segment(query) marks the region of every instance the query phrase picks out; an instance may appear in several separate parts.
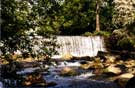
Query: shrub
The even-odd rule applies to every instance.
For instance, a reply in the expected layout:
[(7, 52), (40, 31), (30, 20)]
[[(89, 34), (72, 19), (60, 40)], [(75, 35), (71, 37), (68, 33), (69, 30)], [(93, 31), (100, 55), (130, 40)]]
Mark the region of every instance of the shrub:
[(123, 37), (122, 39), (117, 42), (117, 47), (118, 45), (120, 49), (129, 50), (130, 50), (130, 51), (134, 49), (134, 45), (135, 45), (132, 39), (128, 37)]
[(109, 37), (110, 33), (105, 31), (101, 31), (97, 32), (94, 32), (94, 35), (98, 35), (102, 36)]
[(85, 36), (90, 36), (94, 35), (90, 32), (85, 32), (85, 33), (81, 35)]
[(90, 33), (92, 32), (86, 32), (82, 35), (87, 36), (103, 36), (107, 37), (111, 34), (109, 32), (103, 31), (99, 31), (99, 32)]
[(120, 30), (114, 30), (113, 32), (108, 39), (108, 42), (107, 47), (114, 50), (126, 50), (131, 51), (135, 50), (135, 43), (134, 36), (129, 35), (128, 33), (129, 32), (123, 29), (118, 29)]

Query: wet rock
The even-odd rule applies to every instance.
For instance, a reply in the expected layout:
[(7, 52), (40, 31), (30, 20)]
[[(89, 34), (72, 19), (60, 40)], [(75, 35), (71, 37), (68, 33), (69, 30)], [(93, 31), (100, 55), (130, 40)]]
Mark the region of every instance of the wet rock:
[(105, 66), (101, 63), (94, 63), (93, 66), (96, 70), (98, 68), (99, 69), (104, 67)]
[(135, 67), (131, 68), (128, 68), (127, 72), (131, 73), (135, 75)]
[(97, 63), (101, 63), (101, 59), (98, 57), (94, 59), (94, 62)]
[(65, 67), (61, 70), (60, 75), (63, 76), (72, 76), (77, 75), (77, 72), (73, 69), (69, 67)]
[(103, 73), (103, 69), (95, 69), (93, 73), (97, 75), (101, 75)]
[(122, 72), (120, 68), (115, 66), (116, 65), (111, 65), (107, 67), (104, 71), (104, 73), (108, 74), (117, 75), (118, 75)]
[(106, 63), (114, 63), (116, 61), (116, 57), (114, 56), (110, 56), (109, 55), (105, 56), (106, 58)]
[(84, 65), (82, 64), (88, 64), (88, 61), (82, 60), (84, 61), (80, 61), (80, 64)]
[(82, 64), (80, 67), (80, 68), (85, 69), (89, 69), (90, 67), (90, 65), (88, 64)]
[(103, 63), (100, 63), (102, 62), (98, 60), (94, 61), (96, 62), (90, 61), (85, 64), (81, 64), (81, 68), (86, 69), (96, 69), (103, 68), (104, 67)]
[[(129, 80), (134, 77), (134, 75), (130, 73), (125, 73), (117, 77), (116, 78), (114, 82), (117, 83), (120, 87), (121, 88), (125, 88), (126, 85)], [(128, 86), (127, 88), (129, 88)]]
[(24, 86), (30, 86), (42, 84), (42, 85), (46, 86), (47, 84), (46, 80), (44, 80), (43, 76), (41, 74), (37, 73), (31, 73), (33, 74), (28, 74), (30, 75), (26, 76), (22, 84)]
[(71, 60), (73, 58), (72, 54), (68, 53), (62, 55), (62, 60)]
[(135, 76), (131, 73), (123, 73), (125, 74), (121, 74), (118, 78), (124, 78), (129, 79)]
[(88, 56), (80, 56), (82, 57), (73, 56), (73, 60), (85, 60), (89, 61), (93, 60), (93, 58)]
[(125, 66), (129, 68), (135, 67), (135, 60), (127, 60), (129, 61), (125, 61)]
[(109, 54), (107, 53), (109, 52), (99, 51), (98, 50), (97, 56), (101, 58), (101, 60), (105, 61), (106, 59), (105, 55)]
[(120, 68), (122, 73), (128, 72), (125, 70), (127, 70), (126, 66), (123, 64), (118, 65), (114, 66)]
[(128, 81), (126, 84), (125, 88), (135, 88), (135, 76), (133, 77), (129, 80)]
[(48, 87), (56, 86), (58, 84), (55, 82), (48, 82), (47, 84), (47, 88)]

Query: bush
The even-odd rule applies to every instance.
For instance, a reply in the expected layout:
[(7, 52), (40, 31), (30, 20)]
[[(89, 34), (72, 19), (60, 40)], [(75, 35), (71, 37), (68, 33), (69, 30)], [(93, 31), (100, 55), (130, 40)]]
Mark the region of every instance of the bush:
[(94, 35), (90, 32), (85, 32), (85, 33), (81, 35), (85, 36), (90, 36)]
[(107, 44), (107, 47), (113, 50), (123, 50), (134, 51), (135, 49), (135, 43), (134, 36), (129, 35), (128, 33), (129, 32), (123, 29), (118, 29), (120, 30), (114, 30), (112, 34), (110, 36), (108, 42), (110, 44)]
[(122, 39), (117, 42), (117, 47), (118, 45), (120, 49), (129, 50), (130, 50), (130, 51), (134, 49), (134, 45), (135, 45), (132, 39), (127, 37), (123, 37)]
[(86, 32), (82, 35), (87, 36), (102, 36), (109, 37), (110, 33), (105, 31), (98, 31), (100, 32), (96, 32), (92, 33), (90, 32)]
[(110, 33), (105, 31), (101, 31), (97, 32), (94, 32), (94, 35), (98, 35), (102, 36), (109, 37)]

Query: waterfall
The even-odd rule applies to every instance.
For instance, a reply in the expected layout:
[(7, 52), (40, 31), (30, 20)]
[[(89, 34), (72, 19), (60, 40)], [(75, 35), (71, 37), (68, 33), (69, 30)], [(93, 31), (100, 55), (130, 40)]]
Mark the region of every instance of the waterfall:
[(96, 56), (98, 51), (105, 51), (104, 45), (104, 41), (103, 37), (99, 36), (91, 36), (87, 37), (81, 36), (57, 36), (57, 42), (60, 46), (61, 47), (56, 50), (58, 51), (60, 55), (66, 54), (70, 54), (69, 53), (74, 56), (79, 56), (77, 57), (81, 56), (79, 57), (84, 56), (88, 56), (93, 57), (91, 56)]

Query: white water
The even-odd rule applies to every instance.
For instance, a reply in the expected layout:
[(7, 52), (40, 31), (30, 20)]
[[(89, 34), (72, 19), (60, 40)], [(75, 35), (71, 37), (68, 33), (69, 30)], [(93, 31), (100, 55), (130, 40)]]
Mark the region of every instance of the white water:
[(60, 67), (67, 67), (65, 66), (72, 67), (78, 67), (82, 65), (78, 62), (73, 62), (75, 63), (71, 62), (68, 62), (64, 61), (60, 63), (61, 64), (57, 66)]
[[(59, 84), (53, 87), (47, 87), (50, 88), (119, 88), (113, 83), (108, 83), (110, 82), (106, 83), (108, 82), (94, 81), (88, 79), (95, 74), (92, 73), (92, 71), (83, 72), (79, 75), (67, 77), (63, 77), (59, 75), (59, 73), (63, 67), (62, 63), (63, 65), (64, 62), (62, 62), (60, 63), (59, 63), (57, 67), (52, 67), (51, 65), (49, 71), (50, 71), (52, 72), (48, 75), (43, 75), (44, 79), (48, 82), (52, 82), (51, 81), (58, 83), (56, 84)], [(17, 73), (19, 74), (23, 74), (27, 73), (32, 72), (37, 69), (39, 69), (38, 67), (36, 68), (26, 68), (23, 70)], [(73, 67), (71, 66), (79, 67), (79, 62), (65, 62), (66, 64), (64, 67), (71, 67), (69, 66)], [(1, 86), (3, 86), (2, 82), (0, 82), (0, 88), (4, 88)], [(8, 88), (7, 86), (6, 88)]]
[[(85, 56), (89, 56), (91, 57), (96, 56), (98, 51), (105, 51), (104, 42), (104, 38), (100, 36), (91, 36), (87, 37), (83, 36), (57, 36), (57, 41), (56, 43), (60, 45), (60, 48), (55, 49), (58, 51), (59, 55), (55, 55), (51, 58), (60, 58), (64, 55), (66, 54), (70, 54), (74, 56), (81, 57)], [(41, 48), (43, 44), (41, 42), (42, 40), (46, 41), (50, 41), (46, 39), (44, 39), (40, 36), (36, 36), (38, 40), (34, 40), (37, 41), (38, 41), (39, 44), (38, 45), (34, 45), (33, 49), (34, 49), (35, 52), (39, 52), (40, 50), (40, 46)], [(13, 53), (20, 54), (21, 54), (21, 51), (17, 50), (16, 52)]]
[(3, 84), (4, 83), (0, 82), (0, 88), (3, 88)]
[(60, 46), (60, 48), (56, 50), (59, 52), (60, 56), (61, 56), (65, 54), (69, 54), (69, 53), (74, 56), (88, 56), (93, 57), (91, 56), (96, 56), (98, 51), (105, 51), (104, 45), (104, 41), (103, 37), (99, 36), (92, 36), (88, 37), (80, 36), (58, 36), (57, 38), (57, 42)]

